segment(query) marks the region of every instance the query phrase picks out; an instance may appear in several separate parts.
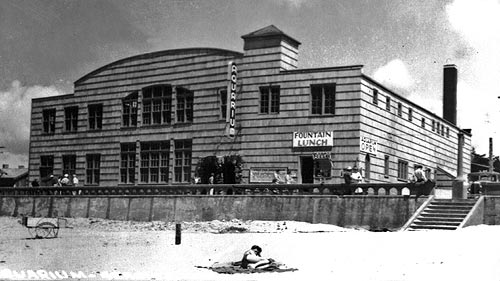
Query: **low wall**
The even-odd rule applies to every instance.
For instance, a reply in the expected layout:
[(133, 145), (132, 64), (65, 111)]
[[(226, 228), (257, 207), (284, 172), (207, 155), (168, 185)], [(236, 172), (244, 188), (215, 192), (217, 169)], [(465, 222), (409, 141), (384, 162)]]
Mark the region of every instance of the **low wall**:
[(491, 225), (500, 225), (500, 196), (485, 196), (484, 199), (484, 224)]
[(39, 217), (90, 217), (120, 220), (151, 221), (201, 221), (238, 219), (245, 220), (269, 220), (273, 221), (288, 220), (330, 224), (347, 227), (360, 227), (373, 230), (390, 229), (399, 229), (428, 197), (420, 197), (416, 201), (414, 197), (394, 196), (347, 196), (283, 195), (239, 195), (226, 196), (222, 195), (204, 196), (193, 195), (189, 196), (76, 196), (53, 195), (55, 196), (6, 196), (0, 197), (0, 215), (9, 216), (16, 216), (25, 215)]

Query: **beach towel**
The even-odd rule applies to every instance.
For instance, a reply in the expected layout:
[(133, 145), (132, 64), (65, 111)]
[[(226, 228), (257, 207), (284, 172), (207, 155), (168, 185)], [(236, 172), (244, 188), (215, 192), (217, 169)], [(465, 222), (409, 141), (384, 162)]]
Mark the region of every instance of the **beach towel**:
[(277, 262), (273, 262), (265, 268), (260, 269), (258, 268), (253, 269), (251, 268), (245, 268), (247, 269), (241, 267), (241, 261), (236, 261), (238, 262), (217, 263), (209, 267), (199, 266), (195, 266), (198, 268), (204, 268), (209, 269), (220, 274), (247, 274), (254, 273), (277, 272), (291, 272), (299, 270), (295, 268), (288, 268), (283, 264)]

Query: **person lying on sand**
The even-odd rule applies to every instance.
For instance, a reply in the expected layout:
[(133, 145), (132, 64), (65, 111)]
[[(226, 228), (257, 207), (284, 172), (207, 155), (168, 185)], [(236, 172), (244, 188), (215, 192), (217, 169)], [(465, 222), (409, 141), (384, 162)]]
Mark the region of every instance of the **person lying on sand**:
[(274, 261), (275, 260), (261, 257), (261, 253), (262, 251), (261, 247), (260, 247), (256, 245), (252, 246), (250, 250), (245, 251), (241, 262), (241, 266), (242, 268), (263, 269), (269, 267)]

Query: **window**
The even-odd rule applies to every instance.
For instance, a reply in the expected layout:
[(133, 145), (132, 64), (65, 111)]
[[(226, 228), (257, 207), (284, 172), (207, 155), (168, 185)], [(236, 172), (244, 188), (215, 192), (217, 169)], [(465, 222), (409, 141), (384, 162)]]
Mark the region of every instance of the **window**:
[(390, 111), (391, 105), (391, 99), (388, 95), (386, 98), (386, 110), (389, 111)]
[(174, 144), (175, 146), (175, 161), (174, 170), (175, 182), (189, 182), (191, 174), (191, 160), (192, 140), (176, 140)]
[(385, 155), (384, 160), (384, 177), (388, 178), (389, 176), (389, 156), (387, 155)]
[(126, 97), (122, 100), (122, 123), (123, 127), (136, 127), (137, 125), (138, 111), (138, 93), (137, 91), (132, 93)]
[(63, 166), (63, 174), (67, 174), (70, 175), (76, 174), (76, 155), (64, 155), (62, 156)]
[(54, 109), (46, 109), (48, 110), (43, 110), (42, 114), (43, 122), (43, 133), (50, 134), (56, 133), (55, 132), (55, 122), (56, 110)]
[(412, 122), (413, 116), (412, 117), (413, 113), (413, 112), (412, 108), (409, 108), (408, 111), (408, 121)]
[(142, 103), (143, 104), (142, 111), (142, 125), (150, 125), (171, 124), (172, 104), (172, 87), (169, 85), (157, 85), (149, 87), (142, 89), (143, 96)]
[(100, 182), (100, 165), (101, 155), (99, 154), (90, 154), (86, 155), (86, 183), (89, 184), (93, 184), (98, 185)]
[(94, 104), (88, 106), (88, 113), (89, 129), (92, 130), (98, 130), (102, 129), (102, 124), (103, 108), (102, 104)]
[(40, 159), (40, 168), (39, 166), (40, 178), (42, 179), (51, 175), (52, 173), (53, 175), (54, 162), (54, 158), (51, 154), (50, 156), (41, 156)]
[(447, 127), (446, 130), (446, 136), (448, 139), (449, 135), (449, 127)]
[(403, 160), (398, 160), (398, 179), (408, 180), (408, 162)]
[(444, 124), (441, 124), (441, 135), (444, 136), (445, 134), (445, 128)]
[(436, 129), (436, 133), (439, 134), (440, 134), (440, 130), (441, 126), (439, 122), (436, 122), (437, 126)]
[(397, 113), (399, 117), (402, 117), (402, 106), (401, 102), (398, 102), (398, 109)]
[(260, 113), (264, 114), (279, 113), (280, 109), (280, 87), (278, 86), (272, 86), (268, 87), (260, 87)]
[(121, 143), (120, 164), (120, 183), (135, 183), (135, 172), (136, 150), (136, 143)]
[(184, 88), (177, 88), (177, 96), (176, 94), (177, 102), (177, 122), (181, 123), (186, 122), (192, 122), (193, 120), (193, 92), (188, 90)]
[(377, 89), (373, 89), (373, 104), (378, 105), (378, 91)]
[(366, 154), (365, 159), (365, 174), (364, 176), (365, 180), (369, 180), (370, 179), (371, 167), (371, 159), (369, 154)]
[(425, 119), (423, 116), (421, 122), (421, 127), (424, 128), (425, 128)]
[(141, 182), (146, 183), (167, 183), (168, 181), (169, 154), (170, 148), (170, 141), (162, 141), (160, 142), (141, 142), (141, 161), (140, 159), (141, 167), (140, 171)]
[(311, 85), (311, 113), (316, 115), (320, 115), (335, 114), (335, 100), (336, 84), (327, 84), (325, 85)]
[(435, 120), (432, 120), (432, 128), (431, 126), (433, 133), (435, 130)]
[(76, 106), (72, 107), (69, 107), (65, 108), (65, 131), (70, 132), (72, 132), (77, 131), (78, 119), (78, 107)]
[(224, 89), (219, 91), (219, 95), (220, 111), (220, 118), (225, 120), (227, 117), (227, 90)]

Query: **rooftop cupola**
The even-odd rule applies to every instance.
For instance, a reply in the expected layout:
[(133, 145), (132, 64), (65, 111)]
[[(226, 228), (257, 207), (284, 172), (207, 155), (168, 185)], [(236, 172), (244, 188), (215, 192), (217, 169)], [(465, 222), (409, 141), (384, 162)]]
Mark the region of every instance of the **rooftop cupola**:
[(283, 32), (273, 25), (271, 25), (242, 36), (244, 43), (244, 64), (246, 65), (245, 70), (255, 70), (259, 69), (276, 70), (276, 71), (296, 69), (298, 66), (298, 48), (301, 43)]

